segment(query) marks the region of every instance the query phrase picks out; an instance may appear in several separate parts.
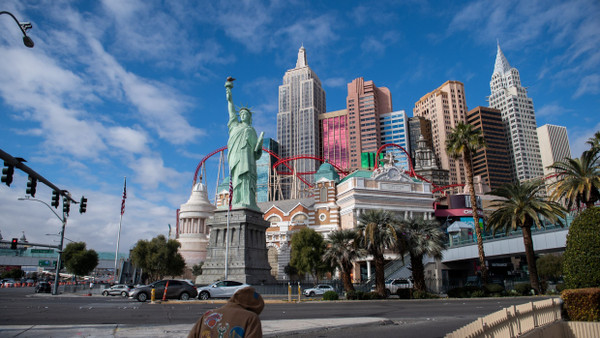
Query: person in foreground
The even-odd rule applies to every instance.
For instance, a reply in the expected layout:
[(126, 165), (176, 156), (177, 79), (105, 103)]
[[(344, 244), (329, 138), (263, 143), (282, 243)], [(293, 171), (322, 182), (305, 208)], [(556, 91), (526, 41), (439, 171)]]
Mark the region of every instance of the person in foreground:
[(262, 311), (264, 307), (264, 299), (251, 287), (247, 287), (237, 291), (228, 301), (224, 306), (216, 309), (207, 311), (196, 323), (189, 333), (188, 338), (229, 337), (243, 337), (247, 338), (262, 337), (262, 329), (259, 315)]

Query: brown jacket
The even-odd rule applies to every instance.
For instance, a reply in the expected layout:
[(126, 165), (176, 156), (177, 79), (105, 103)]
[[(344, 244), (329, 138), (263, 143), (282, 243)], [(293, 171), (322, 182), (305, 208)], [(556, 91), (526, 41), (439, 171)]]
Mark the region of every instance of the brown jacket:
[(249, 338), (262, 337), (262, 329), (259, 315), (262, 311), (264, 307), (264, 302), (261, 296), (252, 287), (247, 287), (236, 292), (228, 301), (225, 305), (217, 309), (207, 311), (196, 323), (189, 333), (188, 338), (210, 338), (214, 337), (223, 338), (242, 337)]

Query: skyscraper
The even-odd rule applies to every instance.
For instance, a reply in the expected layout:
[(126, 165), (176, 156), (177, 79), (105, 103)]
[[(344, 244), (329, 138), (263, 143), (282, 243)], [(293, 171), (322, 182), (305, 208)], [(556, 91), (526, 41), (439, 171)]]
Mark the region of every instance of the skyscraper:
[(558, 161), (562, 161), (566, 158), (571, 158), (571, 152), (566, 127), (547, 124), (537, 128), (537, 132), (541, 154), (541, 159), (543, 167), (544, 176), (555, 174), (555, 170), (547, 168), (549, 166)]
[[(381, 143), (382, 145), (390, 143), (396, 144), (404, 148), (408, 154), (411, 154), (411, 149), (409, 141), (408, 122), (407, 113), (403, 110), (386, 113), (380, 115)], [(391, 152), (395, 155), (395, 159), (398, 161), (396, 165), (406, 170), (410, 169), (409, 162), (412, 159), (401, 150), (395, 147), (389, 147), (384, 150), (386, 154)]]
[(506, 142), (506, 132), (502, 120), (500, 111), (492, 108), (478, 106), (467, 113), (467, 121), (476, 130), (480, 130), (487, 145), (486, 147), (477, 151), (474, 155), (472, 160), (473, 166), (473, 174), (478, 175), (491, 189), (495, 189), (503, 185), (512, 183), (513, 179), (511, 169), (511, 161), (508, 155), (508, 148)]
[[(280, 154), (284, 158), (302, 155), (318, 155), (320, 150), (318, 115), (326, 112), (326, 102), (325, 93), (317, 76), (308, 65), (305, 48), (302, 46), (299, 50), (295, 68), (287, 70), (283, 78), (283, 83), (279, 88), (279, 109), (277, 117), (277, 136), (280, 147)], [(303, 159), (292, 162), (297, 173), (315, 172), (319, 165), (315, 160)], [(289, 190), (285, 189), (284, 198), (289, 198)]]
[(463, 83), (456, 81), (447, 81), (438, 88), (422, 97), (419, 101), (416, 102), (413, 111), (414, 116), (419, 116), (423, 117), (431, 122), (431, 126), (433, 142), (433, 150), (441, 168), (449, 171), (449, 184), (464, 184), (466, 182), (462, 159), (455, 160), (449, 156), (446, 151), (446, 142), (447, 136), (456, 125), (460, 122), (466, 122), (466, 115), (467, 109)]
[(319, 115), (319, 120), (321, 135), (322, 152), (321, 156), (325, 159), (341, 168), (345, 169), (349, 169), (349, 159), (348, 138), (347, 119), (348, 111), (344, 109)]
[(375, 153), (381, 145), (380, 134), (380, 115), (392, 111), (392, 103), (391, 94), (388, 88), (382, 87), (376, 87), (373, 81), (365, 81), (361, 76), (348, 84), (347, 108), (349, 125), (348, 127), (350, 159), (350, 169), (357, 169), (361, 167), (361, 154), (367, 152)]
[[(256, 201), (259, 202), (273, 201), (279, 199), (278, 192), (275, 188), (274, 170), (272, 166), (277, 160), (275, 156), (274, 156), (264, 151), (260, 159), (256, 161), (257, 173), (257, 194)], [(271, 138), (263, 138), (263, 148), (267, 149), (276, 155), (279, 155), (279, 144)]]
[(427, 145), (429, 148), (433, 148), (433, 145), (431, 129), (431, 122), (423, 117), (417, 116), (412, 117), (408, 118), (409, 139), (410, 147), (410, 152), (413, 162), (413, 167), (415, 164), (416, 150), (418, 146), (417, 143), (422, 135)]
[(532, 99), (527, 96), (527, 89), (522, 87), (518, 70), (510, 66), (498, 43), (494, 70), (490, 83), (491, 94), (489, 100), (490, 107), (500, 110), (507, 134), (510, 156), (512, 160), (511, 167), (514, 177), (521, 181), (543, 176), (543, 170), (536, 128), (537, 127)]

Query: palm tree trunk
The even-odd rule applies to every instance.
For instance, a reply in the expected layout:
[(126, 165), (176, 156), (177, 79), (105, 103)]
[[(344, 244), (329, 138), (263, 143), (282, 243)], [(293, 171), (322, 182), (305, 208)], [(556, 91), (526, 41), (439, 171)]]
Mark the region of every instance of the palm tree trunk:
[(412, 274), (414, 282), (414, 289), (421, 291), (426, 291), (424, 271), (423, 260), (423, 255), (414, 255), (410, 254)]
[(383, 254), (381, 253), (382, 254), (372, 255), (374, 256), (375, 266), (376, 288), (377, 292), (380, 296), (385, 297), (385, 279), (384, 281), (385, 276), (384, 271), (385, 267)]
[(344, 288), (346, 292), (352, 291), (356, 291), (352, 283), (351, 276), (352, 265), (348, 265), (350, 266), (343, 267), (341, 274), (343, 285), (344, 283)]
[(487, 268), (485, 262), (485, 255), (484, 251), (482, 233), (481, 229), (479, 225), (479, 220), (477, 204), (473, 181), (473, 170), (471, 160), (471, 151), (467, 148), (463, 153), (463, 160), (466, 172), (467, 185), (469, 190), (470, 198), (475, 230), (476, 234), (479, 258), (481, 274), (483, 284), (487, 284), (488, 279), (488, 275)]
[(536, 294), (540, 294), (539, 281), (536, 264), (534, 249), (531, 234), (531, 226), (522, 226), (523, 239), (524, 243), (527, 262), (529, 272), (530, 280), (531, 287), (534, 289)]

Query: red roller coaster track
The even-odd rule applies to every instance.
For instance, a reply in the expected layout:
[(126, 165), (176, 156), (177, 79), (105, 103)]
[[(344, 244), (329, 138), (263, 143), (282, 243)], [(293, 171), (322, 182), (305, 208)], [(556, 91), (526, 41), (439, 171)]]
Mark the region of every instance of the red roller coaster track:
[[(322, 158), (311, 155), (301, 155), (282, 159), (278, 155), (263, 147), (263, 150), (278, 160), (271, 166), (281, 175), (291, 175), (294, 173), (294, 169), (287, 162), (303, 159), (310, 159), (322, 162), (327, 162), (327, 160)], [(382, 150), (388, 147), (395, 147), (401, 149), (408, 157), (409, 170), (405, 172), (411, 177), (415, 177), (430, 184), (434, 187), (433, 192), (442, 191), (454, 187), (464, 186), (464, 184), (456, 184), (444, 186), (438, 186), (429, 180), (415, 173), (414, 169), (410, 160), (410, 156), (406, 150), (401, 146), (393, 143), (389, 143), (381, 146), (377, 151), (376, 158), (378, 158)], [(204, 157), (199, 163), (195, 171), (193, 179), (193, 185), (196, 184), (199, 171), (207, 160), (214, 155), (227, 149), (227, 146), (225, 146), (213, 151)], [(296, 177), (305, 184), (310, 187), (313, 186), (301, 176), (309, 174), (314, 174), (314, 172), (296, 172)], [(329, 163), (341, 174), (346, 175), (349, 173), (333, 163)], [(289, 171), (281, 171), (276, 168), (281, 165), (284, 165)], [(379, 161), (375, 161), (375, 169), (379, 168)]]

